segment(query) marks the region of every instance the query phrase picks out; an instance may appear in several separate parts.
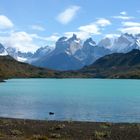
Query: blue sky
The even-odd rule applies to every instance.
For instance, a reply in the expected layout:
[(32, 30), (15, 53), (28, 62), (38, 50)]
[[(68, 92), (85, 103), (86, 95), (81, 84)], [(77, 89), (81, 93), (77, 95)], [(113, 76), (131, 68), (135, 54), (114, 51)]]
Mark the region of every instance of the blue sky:
[(122, 33), (126, 32), (135, 34), (136, 33), (140, 33), (140, 0), (0, 0), (0, 41), (6, 46), (11, 46), (16, 48), (22, 51), (34, 51), (41, 46), (48, 45), (46, 44), (54, 45), (54, 43), (60, 36), (64, 36), (70, 37), (75, 32), (81, 39), (85, 39), (89, 37), (93, 37), (93, 40), (97, 41), (106, 36), (111, 37), (117, 36)]

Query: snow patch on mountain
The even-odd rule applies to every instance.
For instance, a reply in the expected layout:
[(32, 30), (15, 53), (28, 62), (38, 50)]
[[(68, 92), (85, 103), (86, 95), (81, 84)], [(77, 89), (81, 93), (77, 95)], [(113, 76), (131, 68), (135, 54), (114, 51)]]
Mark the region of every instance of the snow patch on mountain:
[(140, 49), (140, 35), (134, 35), (126, 33), (124, 34), (123, 34), (116, 38), (105, 38), (101, 40), (98, 44), (98, 46), (101, 46), (109, 49), (113, 52), (112, 53), (114, 52), (121, 53), (126, 53), (132, 50), (133, 49)]
[(25, 58), (17, 56), (17, 58), (16, 56), (17, 61), (22, 62), (26, 62), (27, 60), (27, 58)]

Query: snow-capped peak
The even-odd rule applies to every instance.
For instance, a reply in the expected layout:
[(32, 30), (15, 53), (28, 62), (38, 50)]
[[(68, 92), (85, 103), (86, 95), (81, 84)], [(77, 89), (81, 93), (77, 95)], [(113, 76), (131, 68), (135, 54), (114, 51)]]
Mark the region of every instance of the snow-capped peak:
[(78, 35), (74, 34), (73, 34), (73, 36), (67, 40), (70, 44), (72, 42), (79, 43), (82, 41), (76, 36)]
[(96, 46), (96, 43), (91, 39), (93, 38), (88, 38), (84, 43), (84, 47), (85, 45)]
[(109, 49), (113, 52), (121, 52), (125, 53), (131, 51), (133, 49), (139, 49), (140, 47), (140, 40), (138, 35), (134, 35), (126, 33), (124, 34), (123, 34), (116, 38), (112, 41), (110, 40), (112, 39), (106, 38), (100, 41), (98, 45), (101, 46), (102, 46)]
[(57, 42), (56, 41), (56, 46), (54, 51), (58, 54), (59, 53), (66, 53), (70, 55), (72, 55), (79, 49), (81, 49), (82, 45), (81, 44), (81, 40), (78, 38), (77, 37), (74, 33), (73, 36), (69, 38), (65, 37), (59, 38)]
[(140, 40), (137, 40), (136, 43), (140, 48)]

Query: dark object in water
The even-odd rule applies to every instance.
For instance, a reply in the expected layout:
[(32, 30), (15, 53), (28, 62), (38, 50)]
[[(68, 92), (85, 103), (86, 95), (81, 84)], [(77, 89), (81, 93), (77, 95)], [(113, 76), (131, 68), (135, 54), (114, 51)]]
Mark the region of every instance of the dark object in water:
[(54, 112), (49, 112), (49, 115), (54, 115)]

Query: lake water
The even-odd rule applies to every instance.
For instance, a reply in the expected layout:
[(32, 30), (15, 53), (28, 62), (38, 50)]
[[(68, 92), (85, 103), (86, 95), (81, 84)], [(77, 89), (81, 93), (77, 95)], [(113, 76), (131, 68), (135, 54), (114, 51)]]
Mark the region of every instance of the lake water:
[[(59, 120), (97, 121), (100, 122), (106, 121), (115, 122), (140, 122), (140, 80), (120, 80), (98, 79), (11, 79), (4, 83), (0, 83), (0, 116), (4, 117), (21, 118), (36, 119)], [(49, 112), (54, 112), (56, 115), (49, 115)]]

